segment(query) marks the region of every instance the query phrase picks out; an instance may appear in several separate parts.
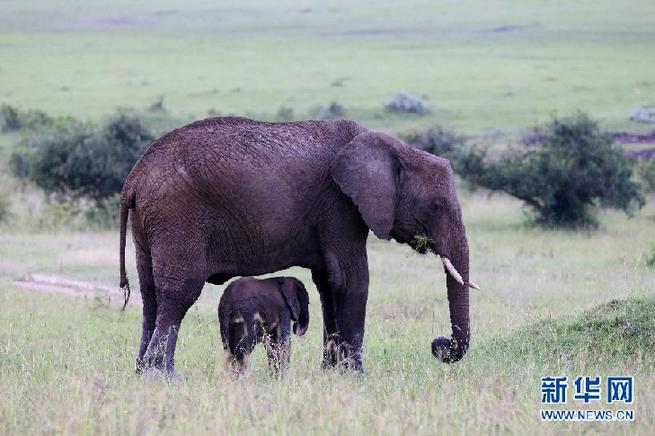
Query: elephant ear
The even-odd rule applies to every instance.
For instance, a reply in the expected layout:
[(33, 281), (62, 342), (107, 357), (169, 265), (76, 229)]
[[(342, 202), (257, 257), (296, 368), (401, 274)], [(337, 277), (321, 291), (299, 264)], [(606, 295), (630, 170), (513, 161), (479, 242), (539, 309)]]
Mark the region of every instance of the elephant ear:
[(394, 219), (396, 199), (398, 162), (394, 152), (393, 138), (378, 133), (366, 132), (357, 136), (339, 152), (331, 167), (331, 177), (339, 187), (355, 204), (368, 227), (381, 239), (389, 240)]

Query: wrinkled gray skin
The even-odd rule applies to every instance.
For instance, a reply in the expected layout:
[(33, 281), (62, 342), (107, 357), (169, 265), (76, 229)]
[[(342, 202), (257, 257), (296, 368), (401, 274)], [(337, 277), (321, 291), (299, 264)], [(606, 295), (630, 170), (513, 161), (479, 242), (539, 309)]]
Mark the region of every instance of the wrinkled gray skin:
[(305, 287), (300, 281), (292, 277), (272, 278), (261, 280), (250, 277), (243, 277), (229, 284), (223, 293), (218, 308), (219, 328), (224, 349), (229, 355), (228, 361), (233, 372), (237, 375), (247, 369), (248, 357), (257, 343), (263, 343), (266, 348), (270, 370), (277, 375), (283, 374), (289, 365), (290, 351), (290, 326), (293, 321), (293, 333), (301, 337), (307, 330), (309, 322), (309, 298)]
[[(352, 121), (340, 120), (273, 123), (230, 117), (201, 120), (166, 134), (154, 142), (135, 165), (125, 183), (121, 199), (121, 287), (128, 288), (124, 265), (125, 228), (130, 210), (143, 306), (143, 333), (137, 357), (137, 371), (147, 367), (173, 373), (176, 340), (183, 317), (200, 294), (205, 282), (221, 284), (235, 276), (258, 275), (297, 266), (310, 269), (321, 298), (324, 326), (323, 366), (362, 371), (362, 350), (369, 279), (366, 246), (369, 229), (380, 238), (410, 244), (418, 233), (429, 236), (429, 251), (449, 257), (467, 284), (469, 271), (469, 252), (452, 170), (448, 161), (412, 148), (392, 136), (367, 130)], [(469, 345), (469, 288), (447, 275), (452, 338), (436, 338), (432, 353), (446, 363), (462, 359)], [(442, 265), (435, 255), (435, 271)]]

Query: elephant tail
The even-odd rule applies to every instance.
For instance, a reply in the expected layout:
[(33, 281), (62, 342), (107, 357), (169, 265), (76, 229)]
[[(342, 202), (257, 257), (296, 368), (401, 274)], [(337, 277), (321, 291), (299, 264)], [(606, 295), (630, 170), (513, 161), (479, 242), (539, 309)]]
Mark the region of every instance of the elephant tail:
[(130, 297), (131, 291), (125, 268), (125, 256), (126, 236), (126, 232), (129, 210), (130, 208), (134, 207), (134, 196), (132, 195), (127, 202), (121, 199), (120, 208), (120, 246), (119, 250), (120, 274), (120, 281), (119, 285), (124, 294), (124, 303), (121, 312), (124, 312)]

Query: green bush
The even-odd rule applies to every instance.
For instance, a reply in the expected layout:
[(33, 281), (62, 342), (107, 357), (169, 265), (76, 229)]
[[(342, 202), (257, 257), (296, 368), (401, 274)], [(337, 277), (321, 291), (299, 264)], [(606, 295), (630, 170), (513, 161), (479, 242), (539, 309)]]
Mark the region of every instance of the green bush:
[(101, 125), (83, 123), (73, 120), (67, 120), (55, 123), (52, 127), (36, 132), (28, 137), (20, 148), (10, 157), (10, 166), (13, 173), (17, 176), (29, 179), (46, 192), (75, 199), (88, 198), (99, 204), (104, 200), (119, 192), (128, 173), (147, 145), (155, 138), (145, 127), (137, 116), (120, 113)]
[(5, 193), (0, 193), (0, 223), (4, 222), (8, 217), (9, 215), (9, 209), (10, 207), (9, 200), (6, 195), (3, 194)]
[(655, 246), (654, 246), (650, 254), (650, 255), (647, 256), (646, 262), (648, 266), (653, 267), (655, 266)]
[(118, 222), (120, 194), (115, 194), (107, 198), (97, 201), (89, 201), (85, 199), (67, 199), (63, 201), (59, 201), (55, 198), (48, 199), (43, 205), (38, 216), (37, 226), (42, 229), (52, 230), (64, 227), (64, 228), (80, 230), (97, 230), (113, 228)]
[(416, 132), (404, 135), (402, 139), (407, 143), (414, 147), (441, 157), (447, 158), (451, 160), (456, 160), (463, 151), (464, 137), (445, 129), (441, 126), (434, 126), (423, 132)]
[(25, 129), (37, 129), (53, 125), (55, 120), (44, 112), (36, 110), (21, 111), (14, 107), (6, 104), (3, 104), (0, 108), (0, 130), (3, 132), (19, 131)]
[(311, 110), (311, 116), (317, 119), (336, 119), (343, 118), (346, 114), (346, 110), (344, 106), (335, 101), (330, 102), (330, 103), (316, 107)]
[(84, 215), (87, 222), (92, 223), (99, 228), (109, 228), (118, 223), (119, 215), (120, 194), (116, 193), (108, 197), (96, 202), (84, 210)]
[(655, 192), (655, 157), (651, 157), (653, 158), (640, 160), (640, 161), (637, 167), (637, 171), (644, 187), (647, 191), (651, 192)]
[(501, 153), (496, 159), (490, 159), (486, 149), (473, 148), (459, 157), (455, 163), (455, 170), (472, 185), (506, 193), (524, 201), (536, 214), (536, 219), (539, 223), (556, 226), (592, 225), (596, 223), (593, 212), (595, 206), (605, 206), (619, 209), (629, 214), (645, 204), (639, 185), (632, 180), (632, 163), (624, 156), (622, 148), (616, 145), (609, 134), (601, 131), (597, 123), (584, 114), (578, 114), (572, 117), (554, 120), (543, 130), (543, 139), (536, 144), (519, 149), (511, 149)]
[(430, 109), (426, 104), (421, 97), (403, 91), (397, 93), (394, 95), (384, 103), (385, 109), (391, 112), (403, 113), (418, 114), (420, 115), (429, 113)]
[(281, 105), (275, 115), (275, 119), (277, 120), (284, 121), (289, 121), (294, 120), (295, 116), (293, 108), (286, 106), (282, 106)]

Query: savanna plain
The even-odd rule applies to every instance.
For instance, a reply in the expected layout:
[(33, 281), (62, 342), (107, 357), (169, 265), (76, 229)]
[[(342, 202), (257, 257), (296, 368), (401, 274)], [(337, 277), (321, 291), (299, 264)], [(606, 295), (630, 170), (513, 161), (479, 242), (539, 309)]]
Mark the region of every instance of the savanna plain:
[[(309, 289), (311, 320), (307, 335), (292, 338), (291, 371), (283, 381), (269, 377), (262, 348), (255, 350), (248, 375), (235, 381), (225, 368), (215, 311), (223, 287), (208, 285), (182, 324), (176, 357), (180, 380), (135, 376), (134, 359), (140, 333), (140, 302), (133, 247), (128, 243), (128, 270), (134, 290), (125, 314), (119, 311), (117, 230), (70, 224), (42, 192), (8, 174), (8, 157), (21, 139), (18, 133), (0, 133), (0, 191), (9, 198), (11, 215), (0, 227), (0, 433), (162, 434), (234, 434), (254, 431), (281, 434), (372, 434), (571, 433), (652, 434), (655, 424), (655, 270), (648, 264), (655, 242), (655, 197), (648, 193), (645, 206), (632, 216), (601, 209), (598, 229), (550, 230), (531, 225), (519, 200), (458, 185), (471, 251), (471, 277), (483, 290), (471, 292), (472, 345), (464, 360), (450, 366), (437, 362), (429, 352), (432, 338), (450, 332), (444, 270), (434, 257), (417, 255), (407, 247), (370, 237), (369, 244), (370, 284), (364, 353), (365, 377), (320, 370), (322, 320), (319, 298), (308, 271), (296, 268), (283, 272), (300, 278)], [(611, 131), (644, 132), (654, 128), (628, 119), (635, 107), (655, 103), (655, 5), (649, 1), (581, 1), (407, 2), (385, 5), (378, 2), (254, 2), (249, 6), (221, 2), (190, 1), (181, 6), (172, 1), (67, 2), (54, 9), (50, 1), (3, 1), (0, 17), (0, 103), (95, 121), (123, 106), (142, 111), (159, 133), (210, 113), (237, 114), (273, 120), (283, 106), (292, 110), (295, 118), (309, 118), (317, 106), (336, 101), (345, 108), (345, 117), (394, 134), (440, 123), (493, 146), (513, 143), (531, 125), (577, 110), (587, 111)], [(541, 423), (541, 377), (550, 375), (633, 375), (635, 379), (634, 422), (605, 423)], [(424, 97), (432, 111), (424, 116), (385, 112), (383, 101), (402, 89)], [(602, 403), (587, 405), (569, 401), (567, 408), (626, 408)], [(164, 110), (146, 111), (153, 101), (163, 101)]]

